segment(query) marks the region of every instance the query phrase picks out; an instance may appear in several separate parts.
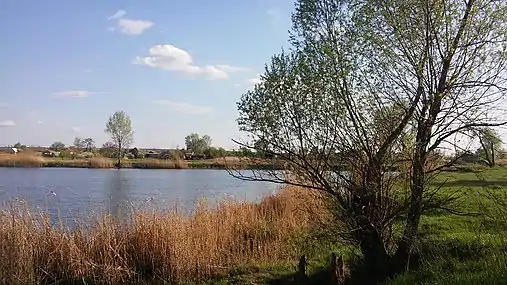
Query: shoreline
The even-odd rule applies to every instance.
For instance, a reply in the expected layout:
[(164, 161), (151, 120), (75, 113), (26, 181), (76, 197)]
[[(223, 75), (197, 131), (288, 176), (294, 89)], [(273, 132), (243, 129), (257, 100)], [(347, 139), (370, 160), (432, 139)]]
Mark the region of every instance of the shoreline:
[[(275, 165), (267, 163), (262, 165), (256, 165), (246, 164), (235, 161), (225, 163), (221, 161), (195, 161), (173, 160), (147, 159), (130, 160), (123, 160), (121, 168), (130, 169), (205, 169), (225, 170), (228, 168), (246, 170), (260, 170), (264, 169), (273, 170), (281, 170)], [(27, 157), (24, 159), (15, 159), (0, 161), (0, 168), (77, 168), (100, 169), (113, 169), (117, 168), (115, 162), (111, 159), (106, 158), (84, 159), (68, 159), (64, 160), (54, 159), (45, 159), (41, 157)]]

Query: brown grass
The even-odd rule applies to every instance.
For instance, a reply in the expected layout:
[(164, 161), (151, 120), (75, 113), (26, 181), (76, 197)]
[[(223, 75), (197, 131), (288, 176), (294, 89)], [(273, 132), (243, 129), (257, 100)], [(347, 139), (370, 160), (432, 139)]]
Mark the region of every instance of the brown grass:
[(186, 169), (188, 168), (188, 164), (184, 161), (180, 159), (169, 160), (151, 159), (142, 159), (144, 160), (140, 160), (132, 162), (131, 162), (129, 167), (135, 168), (156, 169)]
[(19, 208), (12, 207), (0, 214), (0, 279), (3, 284), (36, 284), (81, 282), (107, 284), (144, 284), (165, 281), (169, 283), (202, 280), (224, 272), (231, 267), (253, 263), (269, 264), (286, 260), (294, 261), (297, 257), (290, 240), (308, 230), (311, 224), (311, 214), (305, 210), (309, 204), (314, 210), (318, 202), (298, 189), (284, 189), (278, 194), (266, 197), (258, 204), (242, 202), (224, 201), (212, 209), (204, 203), (200, 203), (193, 215), (185, 216), (176, 211), (156, 212), (135, 212), (130, 224), (117, 224), (107, 215), (88, 227), (79, 227), (73, 230), (51, 227), (46, 215), (37, 215), (23, 207)]
[(114, 166), (114, 165), (113, 161), (109, 158), (101, 157), (95, 157), (88, 159), (89, 167), (92, 168), (113, 168)]
[(30, 152), (30, 153), (7, 154), (0, 154), (0, 167), (42, 167), (44, 164), (44, 160), (41, 156), (37, 156)]

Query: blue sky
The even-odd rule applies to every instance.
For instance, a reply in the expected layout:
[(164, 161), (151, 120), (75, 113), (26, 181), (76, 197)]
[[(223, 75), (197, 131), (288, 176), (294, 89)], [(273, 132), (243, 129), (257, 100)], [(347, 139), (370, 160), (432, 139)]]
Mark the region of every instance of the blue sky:
[(149, 1), (69, 1), (65, 0), (41, 1), (17, 0), (0, 3), (0, 130), (0, 145), (14, 144), (18, 141), (24, 144), (46, 146), (57, 140), (70, 145), (76, 136), (94, 138), (99, 146), (109, 139), (103, 129), (109, 116), (117, 110), (125, 110), (132, 118), (136, 146), (170, 148), (184, 145), (184, 137), (191, 132), (210, 135), (215, 146), (234, 147), (231, 138), (240, 138), (236, 122), (237, 114), (236, 103), (242, 94), (255, 83), (266, 62), (287, 43), (293, 0)]

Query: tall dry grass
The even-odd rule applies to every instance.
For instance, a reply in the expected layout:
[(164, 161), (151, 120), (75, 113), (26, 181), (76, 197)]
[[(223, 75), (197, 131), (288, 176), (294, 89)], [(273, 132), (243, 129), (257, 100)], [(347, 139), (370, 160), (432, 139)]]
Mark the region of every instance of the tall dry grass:
[(41, 167), (44, 165), (44, 161), (43, 157), (37, 155), (31, 152), (27, 153), (9, 154), (0, 154), (0, 167)]
[(229, 268), (254, 262), (270, 263), (286, 260), (294, 261), (296, 257), (291, 241), (295, 237), (308, 230), (311, 224), (311, 214), (304, 209), (317, 207), (318, 202), (297, 188), (286, 189), (275, 195), (266, 197), (259, 204), (243, 202), (224, 201), (212, 208), (201, 202), (193, 215), (186, 216), (174, 211), (135, 212), (130, 223), (116, 223), (107, 216), (88, 226), (80, 226), (72, 230), (51, 227), (47, 215), (37, 215), (23, 207), (12, 207), (0, 213), (0, 278), (2, 284), (40, 284), (53, 283), (122, 284), (131, 283), (142, 284), (168, 282), (197, 281), (225, 272)]
[(112, 168), (114, 167), (114, 163), (113, 162), (110, 158), (102, 157), (95, 157), (88, 159), (89, 168)]
[(164, 160), (158, 159), (154, 159), (148, 158), (150, 159), (146, 159), (140, 160), (130, 163), (130, 167), (134, 168), (149, 169), (186, 169), (188, 168), (188, 164), (184, 161), (180, 159)]

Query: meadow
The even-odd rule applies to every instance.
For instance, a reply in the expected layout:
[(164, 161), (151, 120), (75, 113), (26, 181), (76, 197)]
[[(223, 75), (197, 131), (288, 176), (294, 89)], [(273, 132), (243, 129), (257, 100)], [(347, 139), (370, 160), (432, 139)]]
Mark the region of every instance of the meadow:
[[(31, 211), (25, 206), (6, 207), (0, 214), (0, 260), (0, 279), (3, 284), (239, 284), (300, 284), (293, 281), (300, 255), (307, 256), (309, 284), (327, 284), (329, 279), (325, 272), (332, 252), (344, 258), (350, 272), (357, 272), (356, 264), (360, 258), (356, 247), (342, 242), (335, 236), (318, 231), (328, 220), (329, 216), (321, 197), (299, 188), (285, 187), (278, 194), (266, 197), (258, 204), (238, 201), (224, 201), (214, 208), (203, 203), (197, 205), (194, 216), (183, 216), (176, 210), (153, 212), (140, 209), (134, 214), (130, 223), (117, 224), (107, 216), (97, 216), (95, 222), (70, 230), (62, 226), (50, 226), (47, 215)], [(432, 184), (437, 187), (446, 182), (439, 195), (451, 195), (458, 197), (451, 208), (459, 212), (443, 210), (428, 212), (422, 218), (417, 249), (420, 254), (419, 267), (392, 279), (386, 284), (507, 284), (507, 168), (499, 167), (490, 169), (479, 166), (467, 166), (440, 174)], [(348, 284), (356, 284), (352, 274)]]

